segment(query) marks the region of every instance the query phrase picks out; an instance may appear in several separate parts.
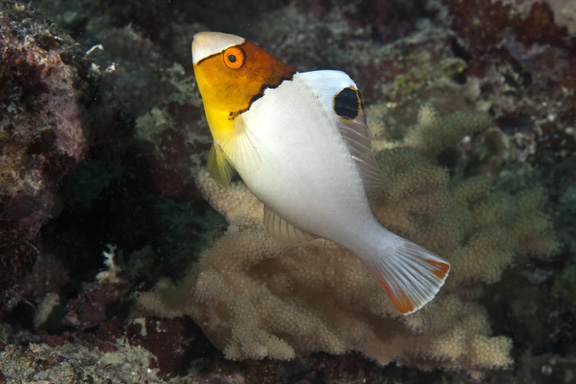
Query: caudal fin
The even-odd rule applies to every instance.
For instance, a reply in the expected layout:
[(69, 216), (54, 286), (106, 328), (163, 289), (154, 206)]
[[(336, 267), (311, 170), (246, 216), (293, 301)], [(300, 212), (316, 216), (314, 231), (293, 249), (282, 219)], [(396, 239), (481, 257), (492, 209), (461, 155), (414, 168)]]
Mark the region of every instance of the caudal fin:
[(376, 260), (366, 263), (368, 269), (385, 291), (398, 311), (405, 315), (415, 312), (427, 303), (432, 300), (444, 283), (450, 269), (450, 264), (436, 256), (430, 251), (398, 236), (395, 240), (395, 249), (382, 255)]

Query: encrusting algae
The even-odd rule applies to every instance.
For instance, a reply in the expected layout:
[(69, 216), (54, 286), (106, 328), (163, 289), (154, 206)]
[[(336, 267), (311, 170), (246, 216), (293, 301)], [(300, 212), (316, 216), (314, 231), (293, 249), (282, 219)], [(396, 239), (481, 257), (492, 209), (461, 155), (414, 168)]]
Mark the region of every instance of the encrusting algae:
[[(160, 281), (154, 291), (142, 294), (139, 299), (140, 308), (164, 317), (191, 316), (214, 344), (230, 359), (288, 359), (318, 351), (336, 354), (357, 351), (383, 365), (393, 362), (426, 370), (440, 368), (466, 371), (474, 377), (480, 377), (483, 370), (509, 367), (512, 361), (510, 356), (511, 340), (502, 336), (492, 336), (486, 310), (473, 300), (481, 293), (482, 283), (493, 283), (499, 280), (502, 272), (517, 257), (530, 256), (544, 258), (553, 253), (557, 247), (548, 221), (539, 208), (542, 198), (541, 190), (526, 190), (513, 197), (505, 191), (496, 189), (490, 177), (482, 176), (450, 179), (446, 170), (434, 164), (436, 155), (444, 148), (455, 145), (463, 136), (488, 127), (490, 120), (479, 113), (440, 117), (432, 110), (422, 112), (419, 128), (407, 134), (408, 139), (377, 152), (376, 159), (387, 180), (386, 188), (374, 204), (374, 216), (387, 228), (443, 256), (451, 263), (453, 271), (437, 298), (415, 314), (403, 316), (398, 313), (358, 259), (349, 251), (328, 241), (316, 240), (301, 246), (281, 245), (271, 238), (262, 223), (263, 206), (241, 182), (224, 187), (203, 171), (197, 176), (197, 184), (214, 208), (225, 216), (230, 225), (226, 233), (204, 252), (199, 262), (183, 280), (176, 284), (168, 279)], [(429, 126), (443, 125), (450, 139), (438, 144), (422, 123), (422, 115), (435, 119)]]

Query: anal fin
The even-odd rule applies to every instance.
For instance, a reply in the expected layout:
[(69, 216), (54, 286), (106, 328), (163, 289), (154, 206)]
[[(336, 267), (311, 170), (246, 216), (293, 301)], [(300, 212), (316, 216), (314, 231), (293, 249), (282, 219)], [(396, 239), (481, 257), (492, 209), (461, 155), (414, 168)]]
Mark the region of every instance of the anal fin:
[(301, 244), (315, 239), (316, 237), (292, 225), (272, 211), (266, 206), (264, 206), (264, 224), (271, 235), (274, 238), (278, 241), (286, 244), (295, 245)]

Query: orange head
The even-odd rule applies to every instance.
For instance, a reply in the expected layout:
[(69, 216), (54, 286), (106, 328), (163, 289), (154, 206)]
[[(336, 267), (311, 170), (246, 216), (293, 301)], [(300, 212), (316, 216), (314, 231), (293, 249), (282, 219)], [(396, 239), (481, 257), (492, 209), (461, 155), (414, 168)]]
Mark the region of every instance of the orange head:
[(228, 34), (211, 32), (202, 32), (195, 35), (192, 45), (192, 52), (195, 77), (206, 108), (214, 109), (235, 115), (249, 108), (252, 101), (258, 99), (263, 93), (265, 89), (277, 87), (283, 80), (291, 78), (296, 71), (280, 61), (263, 49), (237, 36)]

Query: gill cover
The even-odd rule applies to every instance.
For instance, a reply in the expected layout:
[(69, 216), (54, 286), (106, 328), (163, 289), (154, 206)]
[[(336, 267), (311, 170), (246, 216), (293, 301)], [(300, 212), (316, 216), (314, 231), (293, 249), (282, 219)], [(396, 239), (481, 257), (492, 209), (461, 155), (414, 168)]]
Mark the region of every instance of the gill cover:
[(207, 118), (214, 141), (214, 145), (210, 155), (208, 168), (212, 175), (226, 185), (229, 181), (232, 174), (230, 163), (236, 167), (239, 161), (257, 161), (256, 154), (254, 159), (234, 159), (233, 154), (238, 152), (235, 148), (250, 148), (251, 139), (238, 119), (243, 112), (248, 110), (253, 102), (261, 97), (266, 89), (276, 87), (285, 80), (291, 78), (296, 71), (261, 48), (237, 36), (221, 33), (203, 32), (195, 35), (192, 45), (193, 62), (196, 80), (202, 97)]

